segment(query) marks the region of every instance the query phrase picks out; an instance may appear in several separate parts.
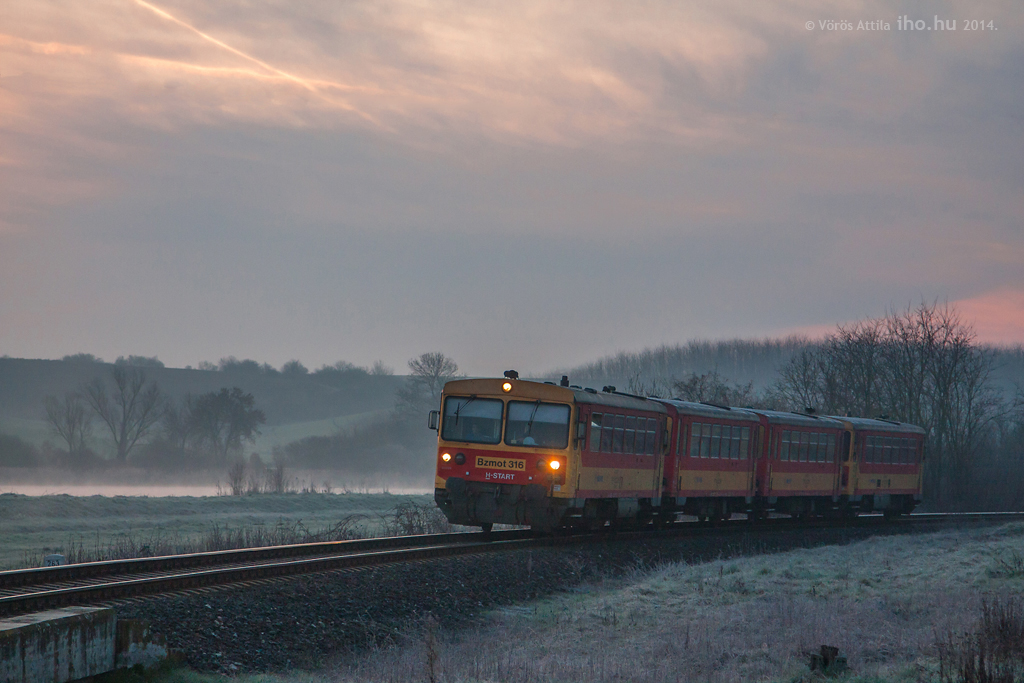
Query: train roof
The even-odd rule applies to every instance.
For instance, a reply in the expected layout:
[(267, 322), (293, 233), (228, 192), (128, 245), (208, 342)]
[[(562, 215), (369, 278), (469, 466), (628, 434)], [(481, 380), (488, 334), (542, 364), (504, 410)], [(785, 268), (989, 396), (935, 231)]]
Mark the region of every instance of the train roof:
[(916, 425), (881, 419), (869, 418), (835, 416), (831, 418), (842, 422), (847, 423), (856, 430), (863, 431), (876, 431), (900, 433), (909, 433), (923, 435), (926, 433), (924, 429)]
[[(453, 380), (446, 383), (443, 390), (446, 395), (457, 394), (502, 396), (514, 400), (545, 400), (580, 403), (627, 410), (647, 411), (663, 414), (668, 412), (665, 406), (656, 401), (627, 394), (588, 390), (571, 387), (564, 387), (552, 383), (518, 379), (512, 380), (496, 378), (470, 379)], [(505, 381), (511, 381), (513, 387), (510, 392), (503, 392), (502, 385)]]
[(680, 414), (705, 417), (716, 419), (731, 419), (758, 422), (758, 418), (751, 410), (719, 406), (703, 403), (690, 402), (677, 399), (652, 399), (653, 401), (665, 404), (672, 407)]
[(765, 417), (770, 424), (785, 424), (806, 427), (821, 427), (829, 429), (840, 429), (843, 427), (842, 423), (828, 416), (820, 416), (802, 413), (798, 413), (761, 409), (750, 409), (750, 411)]

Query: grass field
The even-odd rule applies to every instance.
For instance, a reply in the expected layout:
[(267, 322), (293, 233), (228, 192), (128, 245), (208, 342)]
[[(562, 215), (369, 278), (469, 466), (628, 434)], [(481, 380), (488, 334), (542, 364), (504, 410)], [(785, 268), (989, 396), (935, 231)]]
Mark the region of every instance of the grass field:
[(0, 570), (35, 565), (48, 552), (67, 552), (72, 543), (87, 551), (108, 546), (129, 539), (136, 545), (144, 544), (157, 548), (173, 540), (186, 541), (206, 535), (216, 526), (221, 529), (255, 526), (273, 527), (280, 524), (292, 527), (300, 523), (308, 530), (330, 527), (353, 515), (363, 515), (365, 525), (372, 528), (382, 516), (404, 501), (432, 504), (432, 496), (422, 495), (358, 494), (302, 494), (192, 497), (96, 496), (30, 496), (0, 493)]
[[(849, 661), (850, 670), (838, 680), (860, 683), (939, 681), (936, 641), (975, 626), (983, 600), (996, 601), (1024, 590), (1024, 524), (910, 536), (878, 537), (857, 543), (697, 564), (674, 563), (654, 568), (639, 567), (624, 579), (608, 580), (542, 601), (492, 613), (482, 627), (459, 633), (410, 632), (404, 645), (341, 659), (324, 673), (239, 678), (240, 683), (427, 680), (467, 682), (714, 681), (825, 681), (807, 669), (808, 654), (824, 644), (837, 646)], [(220, 681), (181, 670), (159, 677), (163, 683)], [(434, 657), (433, 680), (427, 664)]]

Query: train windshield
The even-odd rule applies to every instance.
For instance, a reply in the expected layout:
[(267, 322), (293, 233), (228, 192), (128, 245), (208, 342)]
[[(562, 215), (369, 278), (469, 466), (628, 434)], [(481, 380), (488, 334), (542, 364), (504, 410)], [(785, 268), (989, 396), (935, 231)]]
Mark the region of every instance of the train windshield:
[(522, 446), (563, 449), (568, 445), (570, 413), (569, 405), (544, 403), (539, 401), (529, 402), (509, 401), (508, 412), (505, 435), (505, 443), (512, 446)]
[(502, 420), (503, 404), (501, 400), (471, 397), (450, 397), (446, 398), (442, 430), (442, 438), (446, 440), (476, 443), (495, 444), (500, 443)]

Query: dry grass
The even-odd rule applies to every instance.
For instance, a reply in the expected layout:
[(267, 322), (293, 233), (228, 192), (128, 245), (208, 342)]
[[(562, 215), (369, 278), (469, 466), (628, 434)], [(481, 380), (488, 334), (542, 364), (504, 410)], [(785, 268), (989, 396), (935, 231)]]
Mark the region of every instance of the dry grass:
[(779, 681), (813, 679), (807, 668), (808, 654), (824, 644), (837, 646), (848, 659), (852, 672), (846, 680), (927, 681), (939, 679), (937, 643), (975, 627), (983, 600), (1001, 600), (1024, 589), (1024, 574), (1015, 570), (1024, 551), (1024, 525), (1014, 524), (993, 529), (954, 531), (919, 536), (879, 537), (853, 544), (691, 565), (672, 564), (652, 569), (640, 568), (624, 579), (607, 581), (525, 607), (506, 609), (492, 614), (483, 626), (459, 633), (411, 636), (405, 644), (341, 662), (328, 679), (347, 681), (546, 681)]
[[(372, 517), (364, 514), (350, 514), (331, 524), (309, 527), (300, 520), (289, 522), (281, 519), (275, 524), (243, 524), (236, 526), (213, 525), (192, 537), (158, 531), (146, 533), (124, 533), (89, 545), (80, 537), (71, 537), (57, 549), (70, 564), (101, 561), (296, 544), (351, 540), (364, 538), (452, 532), (456, 530), (434, 504), (403, 501), (390, 510)], [(51, 549), (41, 552), (25, 552), (21, 565), (28, 567), (41, 566), (43, 558)]]

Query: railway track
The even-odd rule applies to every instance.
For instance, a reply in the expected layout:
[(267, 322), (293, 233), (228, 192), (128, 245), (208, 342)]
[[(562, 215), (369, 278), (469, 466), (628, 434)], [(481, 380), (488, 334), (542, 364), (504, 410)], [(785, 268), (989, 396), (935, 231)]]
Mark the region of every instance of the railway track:
[[(535, 547), (608, 541), (607, 532), (538, 538), (526, 529), (483, 533), (441, 534), (305, 544), (77, 564), (0, 572), (0, 618), (71, 605), (95, 604), (116, 600), (313, 573)], [(992, 523), (1024, 519), (1024, 513), (923, 513), (886, 521), (878, 514), (843, 520), (792, 520), (783, 518), (754, 523), (739, 519), (713, 524), (679, 522), (663, 530), (615, 531), (614, 538), (621, 540), (659, 535), (726, 536), (758, 530), (782, 531), (837, 526), (861, 527), (875, 525), (891, 528), (926, 525), (941, 526), (963, 523)]]

